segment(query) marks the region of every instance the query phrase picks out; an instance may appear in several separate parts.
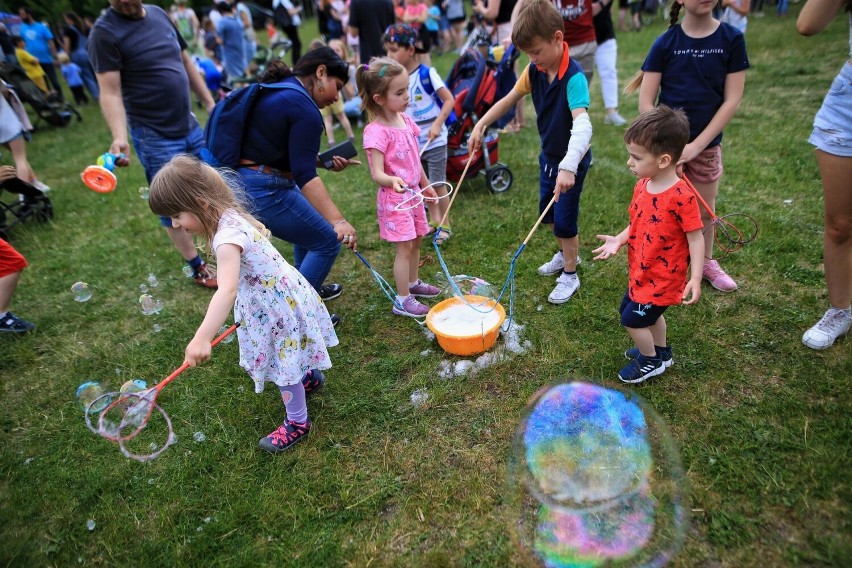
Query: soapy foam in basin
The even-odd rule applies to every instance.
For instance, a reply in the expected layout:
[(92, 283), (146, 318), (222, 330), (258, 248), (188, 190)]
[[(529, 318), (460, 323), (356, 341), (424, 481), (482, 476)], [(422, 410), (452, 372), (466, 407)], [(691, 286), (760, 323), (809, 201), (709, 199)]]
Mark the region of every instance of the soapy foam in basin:
[(463, 303), (446, 307), (434, 316), (431, 323), (437, 331), (449, 336), (462, 337), (479, 335), (492, 329), (500, 321), (501, 315), (497, 310), (491, 310), (484, 313), (490, 307), (487, 303), (473, 304), (475, 308)]

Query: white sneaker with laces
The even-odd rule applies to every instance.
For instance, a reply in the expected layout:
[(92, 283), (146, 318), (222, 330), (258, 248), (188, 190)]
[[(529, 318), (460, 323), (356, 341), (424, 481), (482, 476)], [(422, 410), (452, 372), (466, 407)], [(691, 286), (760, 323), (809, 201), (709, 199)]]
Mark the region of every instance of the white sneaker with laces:
[(556, 286), (552, 292), (548, 295), (548, 301), (553, 304), (561, 304), (567, 302), (574, 294), (580, 286), (580, 281), (576, 274), (566, 274), (563, 272), (556, 281)]
[(605, 115), (604, 123), (608, 125), (621, 126), (625, 125), (628, 122), (617, 112)]
[(852, 317), (844, 310), (833, 308), (829, 308), (819, 322), (805, 332), (802, 338), (803, 344), (812, 349), (819, 350), (823, 350), (832, 346), (838, 337), (847, 334), (852, 326)]
[(42, 192), (48, 192), (52, 189), (51, 188), (39, 180), (38, 179), (35, 179), (29, 183), (33, 186)]
[[(549, 276), (557, 274), (564, 271), (564, 257), (561, 250), (556, 252), (551, 260), (538, 267), (537, 271), (540, 275)], [(579, 254), (576, 259), (576, 264), (578, 265), (582, 262)]]

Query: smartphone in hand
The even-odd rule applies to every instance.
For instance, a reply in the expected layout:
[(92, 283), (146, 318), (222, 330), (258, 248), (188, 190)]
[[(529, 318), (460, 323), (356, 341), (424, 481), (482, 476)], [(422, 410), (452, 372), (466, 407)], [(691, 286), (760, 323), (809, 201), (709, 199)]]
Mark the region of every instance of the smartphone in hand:
[(319, 161), (326, 169), (330, 169), (333, 164), (333, 156), (339, 156), (345, 159), (350, 159), (357, 156), (357, 151), (351, 140), (347, 140), (319, 154)]

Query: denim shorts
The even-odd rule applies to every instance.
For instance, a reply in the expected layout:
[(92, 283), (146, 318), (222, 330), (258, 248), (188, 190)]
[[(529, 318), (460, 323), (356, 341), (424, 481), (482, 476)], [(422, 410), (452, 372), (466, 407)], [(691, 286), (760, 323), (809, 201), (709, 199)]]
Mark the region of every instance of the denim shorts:
[(668, 306), (658, 306), (651, 304), (643, 304), (635, 302), (631, 300), (628, 293), (625, 293), (619, 309), (621, 324), (625, 327), (638, 329), (647, 328), (655, 324), (666, 310)]
[(847, 62), (833, 81), (827, 93), (822, 106), (815, 116), (813, 131), (808, 141), (817, 148), (832, 155), (843, 157), (852, 157), (852, 60)]
[[(145, 172), (146, 178), (149, 184), (158, 171), (175, 156), (181, 154), (187, 154), (199, 157), (204, 144), (203, 133), (199, 125), (195, 122), (189, 133), (185, 137), (177, 138), (166, 138), (150, 128), (142, 126), (131, 126), (129, 132), (134, 149)], [(160, 217), (162, 226), (171, 227), (171, 219), (167, 217)]]
[[(575, 184), (571, 189), (560, 195), (559, 201), (554, 203), (543, 219), (543, 223), (553, 225), (553, 235), (558, 238), (572, 238), (578, 235), (578, 221), (580, 197), (584, 186), (584, 181), (592, 159), (592, 153), (591, 148), (580, 162), (575, 178)], [(558, 164), (549, 165), (543, 155), (539, 155), (540, 171), (540, 188), (539, 215), (543, 212), (552, 199), (559, 171)]]

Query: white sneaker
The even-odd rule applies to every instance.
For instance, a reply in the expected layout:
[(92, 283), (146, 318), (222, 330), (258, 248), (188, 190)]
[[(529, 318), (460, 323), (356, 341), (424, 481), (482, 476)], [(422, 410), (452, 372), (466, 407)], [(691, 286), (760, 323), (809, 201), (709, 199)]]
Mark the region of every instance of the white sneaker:
[(571, 275), (563, 273), (556, 281), (556, 286), (548, 297), (548, 301), (553, 304), (561, 304), (567, 302), (574, 294), (580, 286), (580, 281), (576, 274)]
[(825, 312), (821, 320), (803, 334), (802, 340), (803, 344), (812, 349), (819, 350), (823, 350), (831, 347), (837, 338), (848, 333), (852, 324), (852, 317), (842, 309), (831, 308)]
[(621, 126), (625, 125), (628, 122), (617, 112), (605, 115), (604, 123), (608, 125)]
[[(563, 271), (564, 271), (564, 256), (561, 250), (554, 254), (552, 259), (546, 263), (537, 268), (539, 274), (545, 276), (554, 275)], [(579, 265), (581, 261), (579, 254), (576, 259), (576, 264)]]

